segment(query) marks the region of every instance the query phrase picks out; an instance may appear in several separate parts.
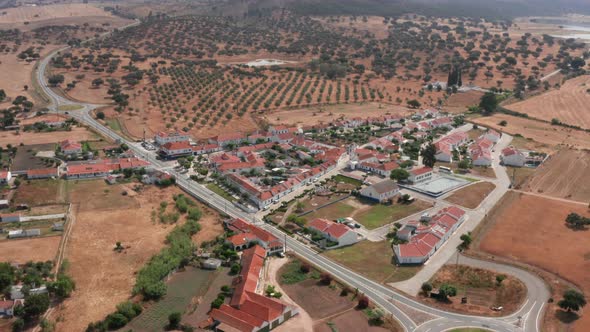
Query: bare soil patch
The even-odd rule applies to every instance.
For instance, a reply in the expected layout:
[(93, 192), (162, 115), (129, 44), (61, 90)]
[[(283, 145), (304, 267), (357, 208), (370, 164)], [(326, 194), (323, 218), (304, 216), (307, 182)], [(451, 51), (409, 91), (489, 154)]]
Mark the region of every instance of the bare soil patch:
[[(435, 306), (454, 311), (471, 314), (479, 314), (495, 316), (501, 316), (506, 315), (515, 311), (519, 308), (526, 297), (527, 292), (526, 287), (519, 279), (504, 274), (505, 279), (498, 284), (496, 280), (497, 276), (502, 275), (492, 271), (461, 265), (445, 265), (434, 275), (431, 281), (435, 289), (444, 284), (451, 284), (458, 288), (456, 297), (449, 298), (449, 302), (441, 302), (434, 298), (427, 298), (426, 302)], [(501, 306), (505, 308), (500, 312), (490, 310), (490, 306)], [(461, 297), (467, 297), (467, 303), (462, 305), (461, 301)]]
[(365, 102), (367, 103), (345, 104), (313, 107), (309, 107), (298, 109), (290, 109), (273, 112), (264, 116), (265, 120), (273, 124), (298, 125), (298, 124), (309, 125), (328, 123), (340, 118), (353, 118), (355, 117), (366, 118), (383, 115), (395, 115), (404, 116), (410, 113), (408, 109), (401, 106), (397, 106), (374, 102)]
[[(517, 263), (526, 263), (550, 272), (575, 284), (587, 294), (590, 290), (590, 283), (586, 271), (590, 270), (590, 260), (587, 259), (589, 250), (590, 232), (586, 231), (574, 231), (565, 226), (565, 218), (569, 213), (574, 212), (586, 216), (590, 216), (590, 211), (583, 205), (514, 192), (508, 192), (491, 213), (484, 223), (479, 249), (496, 256), (504, 257)], [(547, 331), (561, 331), (573, 329), (575, 331), (586, 331), (590, 329), (590, 316), (581, 312), (581, 317), (570, 324), (566, 324), (558, 319), (556, 315), (560, 312), (555, 302), (548, 305), (545, 327)], [(554, 276), (549, 281), (553, 294), (553, 299), (560, 299), (565, 286)]]
[(479, 182), (458, 190), (454, 192), (448, 197), (445, 200), (451, 203), (460, 205), (467, 208), (473, 209), (479, 206), (479, 205), (495, 187), (494, 183), (486, 182)]
[(66, 184), (64, 180), (40, 179), (42, 180), (27, 181), (23, 181), (17, 190), (13, 200), (17, 204), (27, 204), (30, 206), (65, 203), (65, 188)]
[(28, 145), (52, 143), (56, 143), (68, 139), (77, 141), (81, 141), (95, 139), (97, 136), (93, 133), (85, 128), (81, 127), (75, 127), (70, 131), (38, 132), (40, 133), (30, 132), (21, 132), (17, 135), (15, 131), (0, 131), (0, 143), (3, 147), (9, 144), (16, 146), (21, 144)]
[(555, 118), (566, 124), (576, 125), (585, 128), (590, 128), (590, 112), (588, 112), (588, 106), (590, 103), (590, 93), (586, 91), (590, 88), (590, 75), (584, 75), (566, 81), (559, 89), (549, 91), (525, 100), (506, 106), (508, 109), (522, 113), (528, 114), (529, 116), (549, 121)]
[(563, 149), (553, 155), (551, 155), (547, 161), (539, 166), (535, 172), (521, 188), (525, 190), (537, 193), (584, 202), (590, 201), (590, 151), (582, 150)]
[[(485, 117), (471, 118), (472, 122), (514, 135), (519, 134), (526, 138), (551, 146), (559, 145), (560, 144), (580, 148), (590, 149), (590, 133), (578, 130), (570, 129), (559, 126), (552, 126), (551, 124), (530, 119), (512, 116), (504, 114), (495, 114), (491, 116)], [(500, 121), (507, 121), (506, 126), (499, 126)]]
[(480, 101), (481, 97), (485, 93), (478, 91), (471, 91), (467, 92), (463, 92), (452, 94), (447, 100), (444, 106), (444, 110), (452, 113), (463, 113), (467, 111), (467, 107), (474, 105), (478, 105)]
[(5, 261), (13, 263), (25, 263), (29, 261), (43, 261), (54, 260), (56, 257), (58, 247), (61, 240), (61, 236), (50, 236), (52, 237), (47, 237), (28, 239), (12, 240), (0, 241), (0, 252), (2, 252), (2, 261)]

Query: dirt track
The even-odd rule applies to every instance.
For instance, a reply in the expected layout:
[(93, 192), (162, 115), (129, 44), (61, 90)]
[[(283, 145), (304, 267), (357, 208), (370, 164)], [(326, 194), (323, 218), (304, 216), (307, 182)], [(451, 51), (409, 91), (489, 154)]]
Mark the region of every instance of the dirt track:
[(590, 152), (586, 151), (578, 150), (563, 149), (550, 157), (550, 159), (540, 166), (529, 180), (523, 185), (522, 189), (536, 193), (540, 193), (551, 196), (570, 199), (583, 202), (590, 202)]
[(588, 112), (588, 105), (590, 105), (590, 95), (587, 91), (590, 87), (590, 75), (585, 75), (566, 81), (560, 89), (550, 91), (520, 102), (507, 106), (508, 109), (529, 115), (533, 117), (549, 121), (554, 117), (567, 124), (576, 125), (585, 128), (590, 128), (590, 112)]

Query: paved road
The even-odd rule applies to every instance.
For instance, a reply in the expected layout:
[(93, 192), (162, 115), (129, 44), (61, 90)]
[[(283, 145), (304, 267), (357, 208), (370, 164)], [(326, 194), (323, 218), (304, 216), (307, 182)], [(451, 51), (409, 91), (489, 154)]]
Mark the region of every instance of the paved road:
[[(38, 71), (36, 75), (41, 87), (50, 100), (50, 109), (57, 111), (60, 105), (77, 104), (83, 106), (81, 110), (67, 112), (69, 116), (91, 127), (102, 135), (129, 145), (130, 149), (140, 156), (151, 162), (154, 167), (160, 169), (165, 169), (176, 176), (178, 186), (196, 198), (233, 217), (239, 217), (259, 225), (280, 238), (285, 238), (288, 249), (312, 263), (322, 268), (350, 286), (356, 288), (399, 320), (406, 331), (440, 331), (448, 328), (466, 326), (483, 326), (498, 331), (538, 331), (536, 319), (528, 317), (540, 317), (542, 313), (542, 308), (525, 304), (520, 311), (528, 313), (525, 328), (517, 327), (514, 315), (500, 318), (493, 318), (464, 315), (448, 312), (427, 306), (400, 292), (366, 278), (324, 257), (305, 245), (291, 238), (273, 226), (262, 223), (254, 214), (244, 212), (205, 187), (193, 181), (189, 180), (187, 175), (180, 174), (170, 169), (166, 163), (156, 159), (154, 154), (146, 151), (137, 143), (129, 141), (93, 119), (89, 112), (101, 105), (88, 104), (69, 100), (58, 95), (48, 87), (44, 75), (47, 65), (56, 52), (53, 52), (39, 63)], [(435, 317), (435, 319), (419, 325), (395, 303), (400, 303), (416, 311), (423, 312)], [(534, 296), (529, 289), (529, 297)]]

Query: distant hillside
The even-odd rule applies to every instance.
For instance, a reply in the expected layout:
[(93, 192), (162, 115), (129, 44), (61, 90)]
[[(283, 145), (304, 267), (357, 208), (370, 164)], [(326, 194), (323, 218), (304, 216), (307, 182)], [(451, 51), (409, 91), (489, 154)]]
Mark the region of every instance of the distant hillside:
[[(276, 3), (282, 2), (286, 6), (301, 14), (314, 15), (365, 15), (396, 16), (408, 13), (415, 13), (424, 15), (448, 17), (453, 16), (481, 17), (499, 19), (510, 19), (518, 16), (539, 15), (557, 15), (567, 13), (585, 13), (590, 14), (590, 0), (488, 0), (484, 1), (476, 0), (283, 0)], [(264, 2), (264, 6), (268, 6), (269, 0), (262, 0), (257, 2)]]

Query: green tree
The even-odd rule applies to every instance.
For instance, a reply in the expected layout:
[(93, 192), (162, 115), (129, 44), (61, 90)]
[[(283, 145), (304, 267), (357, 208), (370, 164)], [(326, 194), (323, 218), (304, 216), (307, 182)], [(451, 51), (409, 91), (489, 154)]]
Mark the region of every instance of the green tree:
[(0, 293), (4, 293), (8, 287), (12, 285), (14, 281), (15, 275), (15, 269), (9, 263), (3, 262), (4, 263), (0, 263)]
[(432, 168), (435, 164), (436, 160), (435, 154), (436, 156), (436, 148), (434, 144), (430, 143), (421, 151), (421, 155), (423, 159), (422, 162), (425, 166), (430, 167)]
[(181, 320), (182, 316), (181, 313), (176, 311), (176, 312), (171, 313), (168, 317), (168, 328), (171, 329), (178, 329), (178, 328), (180, 325)]
[(428, 282), (424, 282), (421, 287), (422, 293), (423, 291), (424, 296), (429, 296), (429, 295), (433, 288), (432, 284)]
[(25, 325), (25, 321), (21, 318), (19, 318), (15, 320), (12, 325), (12, 331), (15, 332), (19, 332), (24, 331)]
[(462, 242), (459, 246), (462, 250), (468, 249), (470, 245), (472, 242), (471, 232), (467, 232), (469, 233), (462, 234), (459, 238), (463, 241)]
[(397, 168), (392, 171), (390, 175), (390, 178), (397, 181), (401, 181), (406, 180), (409, 176), (410, 175), (409, 172), (402, 168)]
[(5, 91), (4, 89), (0, 89), (0, 102), (2, 102), (6, 97), (7, 96)]
[(481, 110), (482, 109), (485, 114), (489, 114), (493, 112), (497, 109), (498, 105), (498, 101), (494, 93), (490, 92), (487, 92), (481, 97), (479, 106)]
[(559, 307), (569, 312), (573, 311), (577, 311), (586, 305), (586, 300), (583, 294), (577, 291), (569, 289), (563, 294), (563, 299), (558, 302)]
[(57, 86), (62, 83), (64, 82), (65, 78), (64, 76), (60, 74), (55, 74), (57, 75), (53, 75), (49, 76), (48, 81), (49, 84), (53, 86)]
[(445, 284), (442, 284), (439, 288), (438, 294), (440, 299), (445, 301), (448, 300), (448, 297), (452, 297), (456, 295), (457, 293), (457, 288), (450, 284)]
[(48, 294), (33, 294), (26, 297), (23, 309), (24, 313), (24, 317), (27, 321), (35, 318), (46, 312), (49, 307), (50, 301)]
[(458, 167), (461, 169), (468, 169), (470, 165), (469, 161), (467, 159), (463, 159), (458, 163)]
[(585, 66), (586, 64), (585, 60), (584, 59), (580, 57), (577, 57), (573, 59), (570, 64), (573, 69), (576, 70), (577, 70)]
[(407, 103), (408, 107), (413, 108), (411, 109), (416, 109), (420, 107), (421, 105), (421, 104), (418, 100), (414, 99), (410, 100), (408, 100)]
[(106, 321), (109, 330), (115, 330), (123, 327), (128, 323), (128, 319), (122, 314), (117, 312), (107, 316)]
[(96, 115), (97, 119), (104, 120), (105, 118), (105, 113), (101, 111), (98, 111)]
[(49, 291), (50, 291), (60, 298), (66, 298), (70, 296), (71, 292), (75, 290), (75, 282), (67, 275), (63, 274), (59, 274), (56, 281), (48, 285)]

